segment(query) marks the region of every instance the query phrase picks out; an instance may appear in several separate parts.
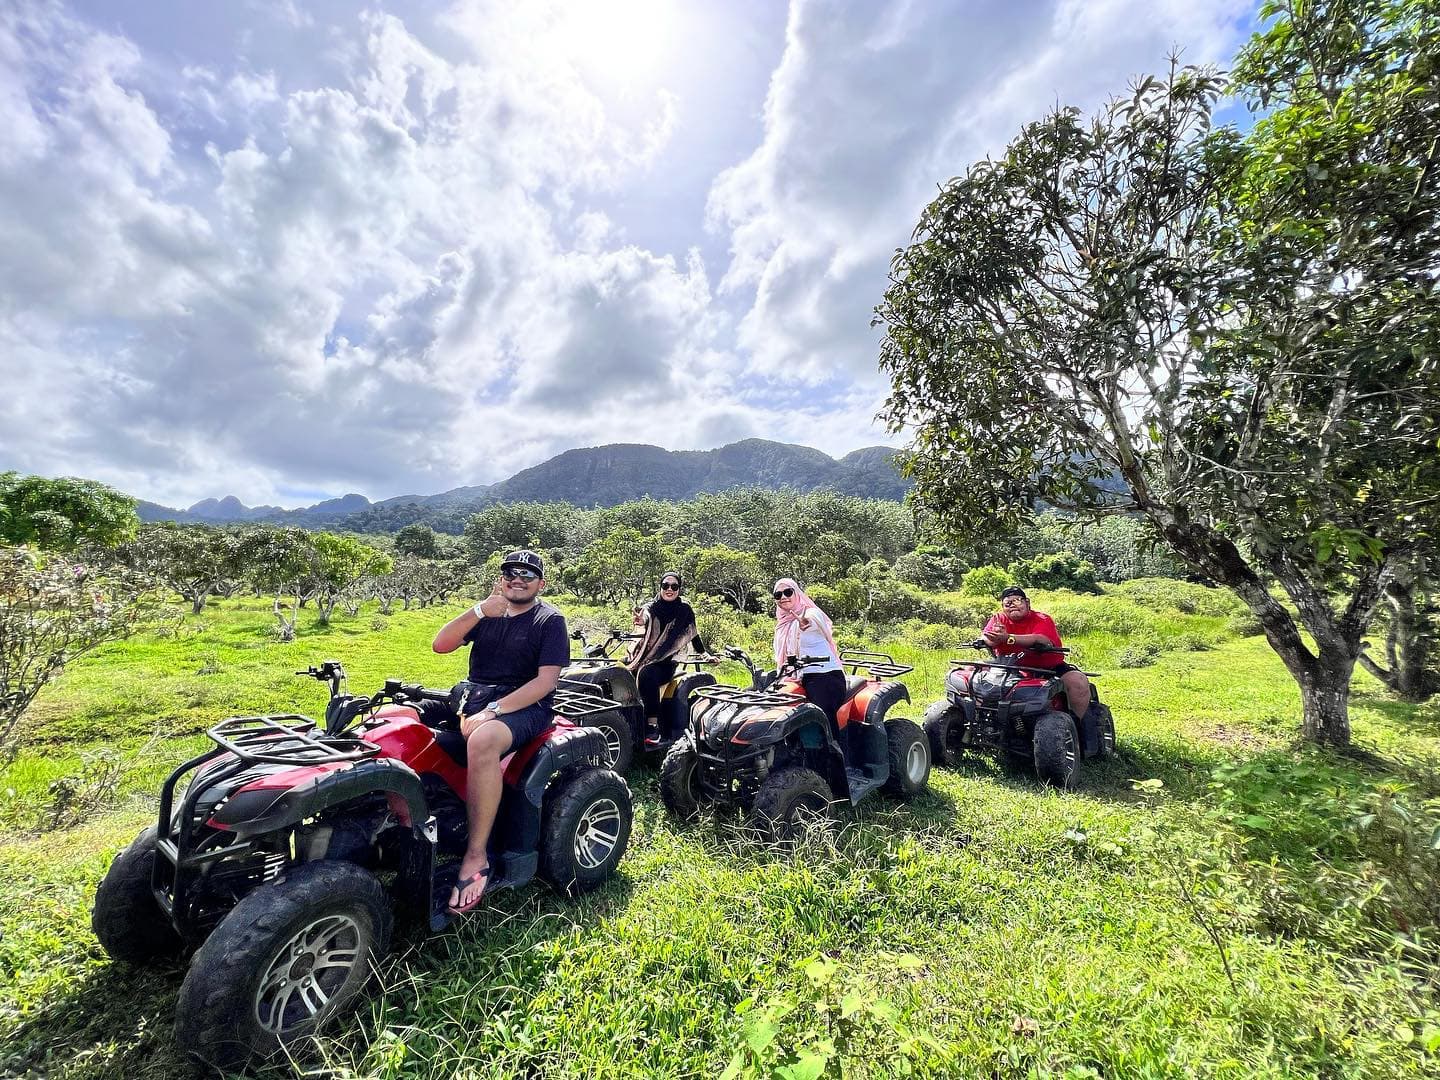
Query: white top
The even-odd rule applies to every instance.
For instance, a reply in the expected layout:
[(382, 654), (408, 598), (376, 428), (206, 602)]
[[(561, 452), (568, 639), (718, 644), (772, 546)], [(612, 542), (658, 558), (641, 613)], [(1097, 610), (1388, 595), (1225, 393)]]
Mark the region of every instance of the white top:
[(801, 674), (816, 674), (831, 671), (842, 670), (837, 657), (833, 654), (829, 641), (813, 620), (809, 629), (801, 629), (799, 637), (798, 656), (827, 656), (832, 657), (828, 663), (810, 665), (801, 669)]

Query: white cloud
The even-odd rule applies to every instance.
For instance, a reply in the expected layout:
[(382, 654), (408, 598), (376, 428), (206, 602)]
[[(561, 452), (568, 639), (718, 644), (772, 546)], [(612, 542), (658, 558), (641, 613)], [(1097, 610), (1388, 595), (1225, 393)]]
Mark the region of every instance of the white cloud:
[(1240, 0), (1198, 4), (1185, 0), (1009, 0), (963, 5), (909, 3), (886, 6), (859, 0), (793, 0), (785, 54), (772, 79), (766, 104), (764, 140), (750, 157), (718, 177), (708, 205), (712, 226), (729, 236), (731, 260), (720, 287), (749, 305), (740, 323), (738, 344), (760, 373), (819, 380), (842, 370), (861, 380), (874, 379), (876, 336), (868, 327), (892, 251), (903, 244), (936, 186), (988, 153), (998, 152), (1019, 127), (1061, 101), (1089, 108), (1123, 89), (1127, 76), (1162, 67), (1171, 48), (1185, 44), (1189, 62), (1225, 61), (1238, 43), (1238, 22), (1250, 8)]
[[(691, 147), (724, 97), (683, 98), (660, 78), (646, 85), (622, 56), (598, 56), (574, 30), (575, 6), (566, 1), (395, 6), (404, 19), (363, 4), (323, 17), (310, 5), (260, 3), (214, 10), (215, 25), (101, 31), (54, 1), (0, 10), (0, 384), (0, 468), (89, 475), (172, 505), (233, 492), (249, 503), (282, 502), (281, 490), (360, 490), (374, 497), (492, 481), (569, 447), (625, 440), (694, 449), (753, 435), (808, 443), (837, 454), (878, 439), (870, 420), (880, 400), (869, 321), (889, 256), (935, 185), (1058, 97), (1087, 103), (1161, 58), (1172, 41), (1190, 41), (1195, 59), (1224, 54), (1232, 37), (1219, 14), (1137, 2), (1001, 7), (960, 17), (932, 6), (797, 1), (753, 155), (714, 181), (709, 210), (733, 252), (720, 279), (699, 255), (702, 221), (667, 222), (666, 255), (626, 239), (627, 186), (664, 169), (681, 126)], [(664, 33), (685, 33), (685, 4)]]

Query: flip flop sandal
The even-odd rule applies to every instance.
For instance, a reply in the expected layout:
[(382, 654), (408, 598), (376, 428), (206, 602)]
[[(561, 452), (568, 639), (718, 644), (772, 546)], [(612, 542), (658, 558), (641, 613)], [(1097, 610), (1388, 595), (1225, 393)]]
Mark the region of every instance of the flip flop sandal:
[[(454, 887), (458, 896), (463, 896), (464, 891), (470, 886), (490, 878), (492, 871), (492, 867), (488, 865), (465, 879), (457, 881)], [(485, 893), (483, 892), (467, 905), (458, 907), (447, 905), (447, 909), (451, 914), (458, 915), (470, 912), (483, 900)]]

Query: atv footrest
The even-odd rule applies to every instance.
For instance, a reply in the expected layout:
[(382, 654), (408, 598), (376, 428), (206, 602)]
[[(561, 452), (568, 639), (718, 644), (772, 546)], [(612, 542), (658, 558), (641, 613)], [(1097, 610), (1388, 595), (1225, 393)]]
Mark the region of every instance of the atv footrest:
[(880, 786), (884, 781), (870, 770), (860, 768), (846, 767), (846, 775), (851, 803), (857, 803), (866, 795)]

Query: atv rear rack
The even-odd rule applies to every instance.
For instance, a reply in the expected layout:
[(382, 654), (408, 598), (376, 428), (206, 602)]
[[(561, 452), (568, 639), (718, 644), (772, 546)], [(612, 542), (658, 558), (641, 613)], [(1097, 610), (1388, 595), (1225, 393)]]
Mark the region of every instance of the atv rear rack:
[(554, 712), (570, 720), (582, 720), (586, 717), (613, 710), (619, 707), (616, 702), (593, 691), (561, 686), (556, 689), (552, 708)]
[(791, 707), (806, 702), (806, 698), (795, 694), (769, 691), (760, 691), (730, 686), (713, 685), (698, 688), (692, 691), (693, 696), (712, 699), (722, 702), (747, 706), (774, 707)]
[[(273, 715), (229, 718), (209, 729), (208, 736), (219, 746), (247, 764), (254, 763), (310, 765), (355, 761), (374, 756), (380, 748), (357, 738), (317, 735), (314, 721), (300, 714), (277, 714)], [(298, 722), (301, 726), (292, 726), (288, 722)]]
[(913, 666), (896, 663), (890, 654), (857, 650), (842, 650), (840, 654), (840, 663), (857, 674), (862, 667), (875, 678), (883, 680), (897, 678), (914, 670)]

